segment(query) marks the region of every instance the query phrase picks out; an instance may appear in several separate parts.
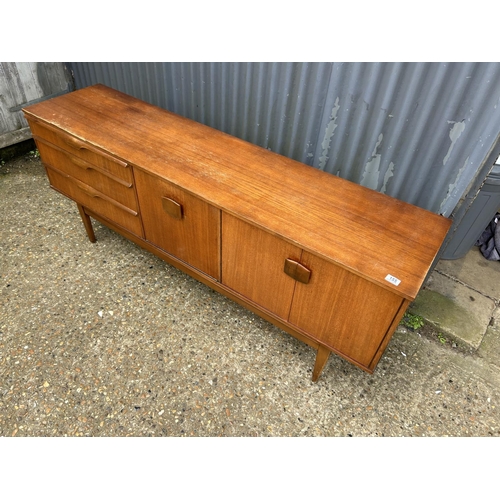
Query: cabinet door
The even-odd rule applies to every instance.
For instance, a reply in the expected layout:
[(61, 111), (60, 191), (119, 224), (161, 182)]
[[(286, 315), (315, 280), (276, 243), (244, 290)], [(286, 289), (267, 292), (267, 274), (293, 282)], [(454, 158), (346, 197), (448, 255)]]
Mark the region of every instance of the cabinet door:
[(401, 307), (403, 298), (342, 268), (304, 251), (300, 261), (311, 270), (311, 278), (308, 284), (297, 282), (289, 318), (290, 323), (306, 331), (315, 338), (342, 354), (364, 366), (369, 367)]
[(296, 281), (284, 273), (284, 263), (287, 258), (299, 259), (302, 251), (291, 244), (286, 242), (275, 236), (223, 212), (222, 223), (222, 283), (257, 304), (280, 317), (287, 320)]
[(146, 240), (195, 268), (219, 280), (220, 276), (220, 210), (174, 185), (164, 180), (146, 173), (135, 168), (135, 177), (140, 209), (143, 222)]

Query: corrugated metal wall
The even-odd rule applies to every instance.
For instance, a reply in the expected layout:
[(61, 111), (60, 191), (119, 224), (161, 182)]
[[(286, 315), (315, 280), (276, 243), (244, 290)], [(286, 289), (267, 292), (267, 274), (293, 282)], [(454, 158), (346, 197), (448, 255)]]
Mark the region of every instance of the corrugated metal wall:
[(103, 83), (157, 105), (305, 163), (448, 217), (466, 196), (472, 199), (500, 152), (500, 63), (90, 63), (67, 63), (73, 72), (77, 88)]
[(33, 102), (69, 91), (72, 87), (72, 82), (65, 68), (63, 63), (27, 62), (0, 62), (0, 148), (8, 146), (31, 138), (31, 132), (27, 122), (24, 117), (21, 108), (28, 103)]

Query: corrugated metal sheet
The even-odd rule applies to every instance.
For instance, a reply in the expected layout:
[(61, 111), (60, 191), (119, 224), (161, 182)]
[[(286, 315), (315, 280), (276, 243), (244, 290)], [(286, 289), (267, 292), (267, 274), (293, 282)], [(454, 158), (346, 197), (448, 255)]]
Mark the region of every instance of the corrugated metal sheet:
[(69, 91), (72, 87), (72, 82), (69, 74), (62, 63), (24, 62), (0, 62), (0, 148), (18, 143), (31, 137), (31, 132), (21, 110), (24, 105)]
[(77, 88), (97, 83), (103, 83), (152, 103), (297, 160), (435, 212), (449, 216), (464, 198), (474, 196), (500, 152), (500, 63), (125, 63), (70, 63)]

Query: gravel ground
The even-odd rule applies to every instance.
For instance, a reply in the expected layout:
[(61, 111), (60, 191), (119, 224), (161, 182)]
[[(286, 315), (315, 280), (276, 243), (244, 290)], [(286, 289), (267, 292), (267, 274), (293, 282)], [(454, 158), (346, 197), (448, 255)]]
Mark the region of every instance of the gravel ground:
[(500, 431), (499, 369), (476, 355), (443, 346), (430, 335), (398, 329), (374, 374), (369, 375), (333, 354), (317, 384), (310, 382), (315, 353), (311, 348), (95, 222), (96, 245), (88, 241), (75, 204), (49, 188), (40, 160), (31, 154), (6, 162), (0, 169), (0, 436), (471, 436), (498, 436)]

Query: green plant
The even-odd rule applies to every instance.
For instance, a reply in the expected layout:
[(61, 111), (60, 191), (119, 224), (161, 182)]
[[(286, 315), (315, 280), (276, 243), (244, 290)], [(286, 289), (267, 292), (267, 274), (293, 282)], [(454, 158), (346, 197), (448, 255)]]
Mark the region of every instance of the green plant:
[(39, 153), (38, 149), (36, 149), (31, 151), (30, 150), (29, 155), (33, 158), (38, 158), (40, 157), (40, 153)]
[(408, 312), (406, 313), (405, 313), (401, 322), (402, 325), (408, 328), (413, 331), (415, 331), (422, 327), (424, 324), (424, 320), (421, 316)]
[(441, 344), (445, 344), (447, 341), (447, 339), (440, 333), (438, 333), (437, 336), (438, 339)]

